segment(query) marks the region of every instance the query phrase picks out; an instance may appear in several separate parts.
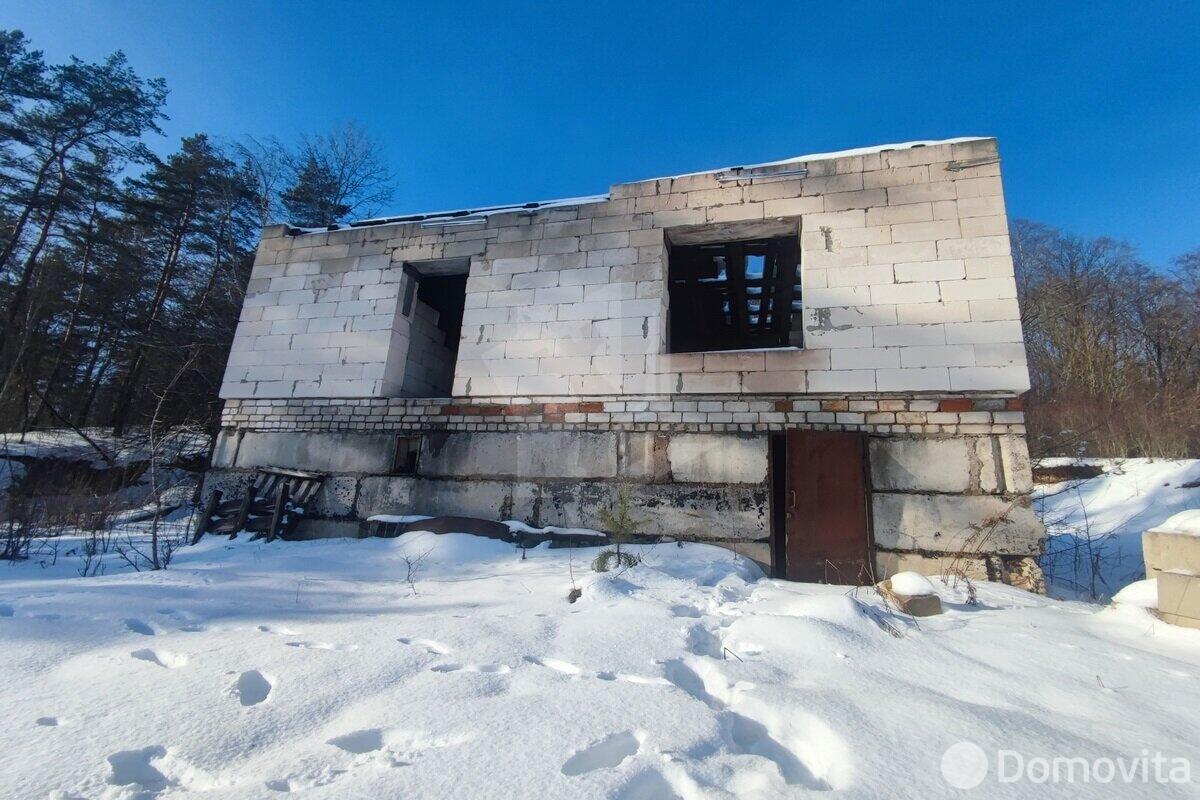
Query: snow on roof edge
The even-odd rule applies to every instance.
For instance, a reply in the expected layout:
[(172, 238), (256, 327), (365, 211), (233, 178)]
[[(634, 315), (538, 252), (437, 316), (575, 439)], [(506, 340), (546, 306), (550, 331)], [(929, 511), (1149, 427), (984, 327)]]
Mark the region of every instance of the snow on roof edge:
[(442, 222), (453, 224), (463, 224), (476, 218), (485, 218), (494, 214), (539, 211), (549, 209), (578, 206), (607, 201), (611, 196), (607, 192), (602, 194), (511, 204), (488, 206), (476, 208), (394, 215), (358, 220), (326, 227), (312, 228), (304, 228), (288, 225), (289, 231), (300, 235), (395, 224), (420, 223), (436, 224)]
[[(550, 209), (604, 202), (610, 199), (610, 193), (606, 192), (601, 194), (465, 209), (384, 216), (318, 228), (301, 228), (288, 225), (289, 233), (299, 235), (384, 225), (426, 222), (432, 224), (439, 220), (451, 222), (465, 218), (485, 218), (493, 214)], [(640, 183), (657, 180), (666, 180), (736, 170), (741, 170), (865, 155), (886, 151), (988, 140), (994, 138), (990, 136), (968, 136), (936, 140), (920, 140), (801, 155), (768, 162), (722, 167), (681, 174), (625, 181), (618, 185)]]
[(865, 155), (891, 150), (900, 150), (921, 147), (990, 140), (996, 137), (989, 136), (969, 136), (935, 140), (916, 140), (907, 142), (886, 144), (819, 153), (801, 155), (768, 162), (731, 166), (628, 182), (639, 183), (645, 180), (657, 180), (681, 178), (739, 169), (743, 170), (805, 162), (827, 160)]

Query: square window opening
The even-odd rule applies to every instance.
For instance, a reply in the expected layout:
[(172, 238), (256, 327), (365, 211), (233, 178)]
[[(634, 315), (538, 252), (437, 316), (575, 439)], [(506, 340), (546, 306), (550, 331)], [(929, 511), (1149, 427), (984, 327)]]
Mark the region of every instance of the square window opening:
[(678, 353), (792, 347), (802, 346), (801, 299), (797, 242), (794, 236), (715, 243), (672, 245), (668, 257), (668, 352)]
[(419, 435), (401, 435), (396, 438), (391, 474), (399, 476), (412, 476), (417, 474), (418, 461), (421, 439)]

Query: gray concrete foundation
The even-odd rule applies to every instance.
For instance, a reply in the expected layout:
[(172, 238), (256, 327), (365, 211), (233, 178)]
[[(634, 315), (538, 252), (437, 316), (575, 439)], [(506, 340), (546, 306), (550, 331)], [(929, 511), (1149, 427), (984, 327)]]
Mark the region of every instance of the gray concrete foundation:
[[(239, 491), (253, 468), (271, 466), (323, 471), (330, 474), (310, 509), (301, 535), (357, 535), (357, 522), (379, 514), (459, 515), (499, 520), (517, 519), (533, 526), (601, 528), (600, 512), (616, 503), (621, 488), (627, 486), (643, 532), (722, 543), (769, 566), (772, 536), (769, 434), (633, 432), (629, 431), (431, 432), (422, 435), (415, 474), (391, 474), (395, 434), (225, 431), (205, 487)], [(1040, 553), (1043, 532), (1022, 491), (1028, 484), (1028, 457), (1018, 436), (871, 436), (869, 448), (874, 540), (881, 554), (877, 566), (887, 575), (903, 563), (940, 564), (966, 555), (980, 562), (990, 556), (1030, 557)]]

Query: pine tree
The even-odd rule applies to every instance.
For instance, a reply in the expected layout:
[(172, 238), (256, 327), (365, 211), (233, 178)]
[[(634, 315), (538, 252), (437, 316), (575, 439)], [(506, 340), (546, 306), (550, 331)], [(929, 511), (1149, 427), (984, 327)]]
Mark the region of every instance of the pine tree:
[(0, 355), (10, 345), (21, 320), (40, 259), (58, 224), (58, 216), (69, 200), (74, 172), (81, 161), (94, 160), (100, 152), (116, 160), (145, 161), (150, 154), (138, 138), (145, 132), (156, 131), (166, 93), (165, 85), (160, 79), (142, 80), (130, 68), (120, 51), (95, 65), (72, 58), (69, 63), (51, 67), (45, 97), (27, 108), (19, 108), (2, 132), (7, 141), (17, 144), (21, 156), (8, 165), (10, 174), (24, 188), (13, 199), (12, 216), (0, 254), (0, 271), (15, 271), (15, 280), (8, 295), (0, 330)]
[(632, 512), (629, 485), (623, 484), (619, 487), (617, 501), (611, 508), (599, 510), (598, 516), (608, 535), (609, 540), (615, 544), (615, 549), (602, 551), (593, 561), (593, 569), (597, 572), (607, 572), (615, 562), (617, 567), (627, 567), (636, 566), (641, 561), (638, 556), (622, 551), (621, 545), (630, 541), (644, 523), (644, 519), (636, 517)]
[[(211, 291), (211, 285), (226, 267), (225, 261), (235, 261), (245, 256), (254, 218), (254, 193), (235, 164), (216, 149), (206, 136), (199, 134), (183, 140), (181, 150), (140, 177), (129, 180), (125, 226), (132, 232), (127, 253), (130, 262), (139, 264), (143, 295), (141, 311), (128, 325), (128, 339), (121, 378), (113, 404), (111, 423), (117, 434), (124, 429), (147, 369), (147, 351), (156, 347), (155, 368), (180, 362), (178, 338), (172, 335), (171, 319), (195, 318), (188, 312)], [(173, 352), (175, 358), (163, 357)]]
[(290, 222), (300, 227), (313, 228), (329, 225), (337, 222), (349, 212), (351, 208), (339, 200), (341, 189), (337, 177), (329, 166), (323, 163), (311, 152), (305, 159), (296, 173), (294, 182), (281, 195), (282, 204)]

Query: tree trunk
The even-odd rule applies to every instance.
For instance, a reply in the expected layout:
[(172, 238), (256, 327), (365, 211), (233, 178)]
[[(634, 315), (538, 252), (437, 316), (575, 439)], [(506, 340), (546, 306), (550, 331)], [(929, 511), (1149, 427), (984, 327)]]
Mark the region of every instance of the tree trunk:
[[(65, 156), (60, 154), (58, 162), (59, 185), (52, 201), (48, 207), (37, 239), (26, 258), (21, 273), (20, 279), (14, 291), (4, 325), (0, 332), (0, 352), (1, 354), (15, 327), (25, 301), (37, 261), (48, 238), (67, 187), (67, 177), (65, 167)], [(10, 364), (8, 368), (13, 369), (16, 364)]]
[(184, 237), (191, 220), (192, 205), (195, 197), (194, 190), (170, 239), (167, 255), (157, 283), (147, 320), (135, 342), (128, 369), (116, 399), (111, 424), (115, 436), (123, 435), (127, 424), (129, 409), (145, 361), (145, 339), (153, 330), (157, 322), (178, 263)]

